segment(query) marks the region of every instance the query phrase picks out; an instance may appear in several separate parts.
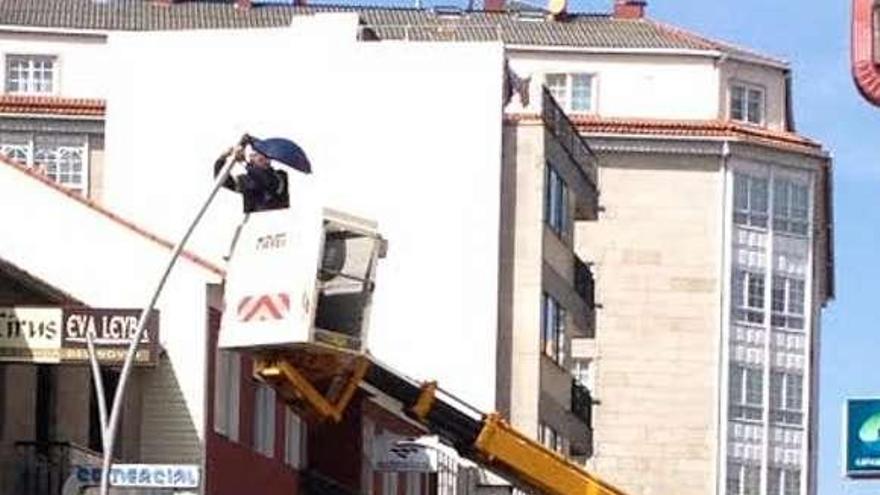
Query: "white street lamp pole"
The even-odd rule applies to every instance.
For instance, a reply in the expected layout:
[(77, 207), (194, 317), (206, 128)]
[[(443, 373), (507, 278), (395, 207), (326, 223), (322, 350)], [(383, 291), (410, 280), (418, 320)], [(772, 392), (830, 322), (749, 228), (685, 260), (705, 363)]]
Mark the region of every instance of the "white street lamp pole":
[[(206, 201), (202, 204), (190, 226), (174, 248), (167, 266), (157, 286), (148, 303), (141, 313), (135, 334), (130, 343), (122, 368), (109, 417), (104, 413), (105, 422), (102, 436), (103, 450), (103, 457), (100, 490), (100, 495), (109, 495), (109, 477), (114, 445), (121, 413), (121, 408), (127, 384), (139, 342), (142, 336), (146, 323), (179, 256), (192, 233), (228, 176), (232, 167), (236, 163), (235, 153), (230, 153), (223, 168), (217, 176), (213, 187)], [(96, 360), (92, 359), (95, 378), (97, 388), (103, 389)], [(98, 398), (99, 409), (103, 403), (104, 398), (102, 393)], [(90, 354), (94, 355), (91, 339), (88, 340), (91, 349)]]

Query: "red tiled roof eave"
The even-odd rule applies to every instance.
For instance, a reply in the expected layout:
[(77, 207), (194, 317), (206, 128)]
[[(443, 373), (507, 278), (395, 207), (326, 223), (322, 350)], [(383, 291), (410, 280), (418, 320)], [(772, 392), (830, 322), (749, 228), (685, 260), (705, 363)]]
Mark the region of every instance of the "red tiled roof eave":
[(52, 115), (103, 118), (105, 114), (106, 104), (103, 99), (83, 98), (71, 98), (54, 96), (3, 94), (0, 98), (0, 114)]
[[(75, 193), (66, 189), (43, 175), (14, 160), (10, 159), (4, 155), (0, 154), (0, 163), (7, 165), (41, 182), (45, 185), (77, 201), (121, 226), (169, 250), (174, 248), (174, 244), (154, 234), (115, 214), (91, 200), (86, 199)], [(221, 277), (225, 276), (225, 271), (211, 262), (188, 251), (183, 251), (180, 256)]]
[[(773, 147), (813, 154), (822, 153), (822, 144), (794, 133), (781, 131), (721, 120), (685, 120), (609, 118), (579, 115), (569, 115), (570, 120), (580, 133), (587, 135), (597, 135), (601, 134), (635, 136), (652, 136), (696, 138), (726, 138), (758, 143)], [(508, 122), (536, 124), (542, 122), (538, 114), (509, 114), (504, 117)]]

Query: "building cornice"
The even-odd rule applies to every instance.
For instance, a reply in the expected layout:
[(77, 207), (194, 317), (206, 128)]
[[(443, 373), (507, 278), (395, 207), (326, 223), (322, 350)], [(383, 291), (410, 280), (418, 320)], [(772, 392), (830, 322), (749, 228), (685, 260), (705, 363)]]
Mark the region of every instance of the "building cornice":
[[(591, 146), (602, 138), (643, 142), (666, 148), (669, 146), (655, 144), (660, 141), (693, 142), (738, 142), (823, 159), (829, 156), (820, 143), (795, 133), (755, 127), (726, 121), (712, 120), (633, 119), (570, 115), (569, 117), (580, 133), (588, 138)], [(521, 125), (541, 125), (540, 115), (534, 114), (512, 114), (505, 114), (505, 123)], [(620, 144), (618, 146), (632, 146)]]

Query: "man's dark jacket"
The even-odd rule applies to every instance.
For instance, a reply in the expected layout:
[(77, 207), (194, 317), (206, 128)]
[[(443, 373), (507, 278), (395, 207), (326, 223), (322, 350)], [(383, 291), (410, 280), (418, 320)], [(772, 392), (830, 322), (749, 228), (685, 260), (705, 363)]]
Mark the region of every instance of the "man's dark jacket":
[[(276, 170), (270, 167), (262, 168), (247, 164), (245, 174), (235, 178), (228, 176), (223, 186), (233, 191), (241, 193), (243, 200), (243, 209), (245, 213), (285, 208), (289, 207), (289, 199), (287, 175), (283, 170)], [(214, 170), (215, 178), (225, 164), (226, 157), (222, 156), (214, 163)]]

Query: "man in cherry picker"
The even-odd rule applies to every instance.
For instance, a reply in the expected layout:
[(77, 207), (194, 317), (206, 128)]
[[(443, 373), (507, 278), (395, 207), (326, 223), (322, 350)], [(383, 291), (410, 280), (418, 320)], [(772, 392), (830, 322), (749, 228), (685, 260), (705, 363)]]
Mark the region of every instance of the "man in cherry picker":
[[(238, 192), (242, 195), (244, 213), (248, 213), (285, 208), (289, 207), (288, 177), (284, 170), (272, 167), (273, 160), (306, 174), (311, 173), (311, 166), (303, 150), (292, 141), (281, 138), (258, 139), (245, 134), (237, 145), (228, 150), (218, 158), (214, 165), (215, 177), (220, 171), (231, 154), (237, 163), (223, 185), (230, 190)], [(245, 161), (245, 150), (249, 147), (251, 152)]]

